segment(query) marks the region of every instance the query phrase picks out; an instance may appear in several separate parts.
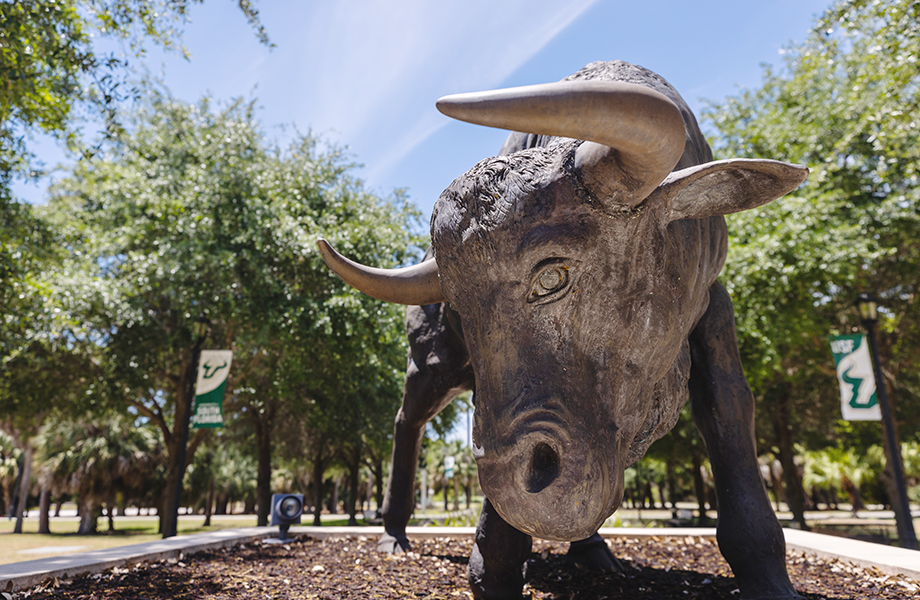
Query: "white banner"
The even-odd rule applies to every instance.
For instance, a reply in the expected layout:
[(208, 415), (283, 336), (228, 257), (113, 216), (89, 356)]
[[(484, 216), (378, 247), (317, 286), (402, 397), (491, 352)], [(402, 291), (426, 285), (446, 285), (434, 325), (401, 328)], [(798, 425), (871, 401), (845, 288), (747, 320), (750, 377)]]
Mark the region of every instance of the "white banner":
[(226, 380), (229, 374), (232, 358), (232, 351), (228, 350), (201, 350), (196, 386), (196, 396), (202, 395), (212, 391), (221, 386)]
[(831, 336), (831, 348), (836, 364), (837, 377), (840, 389), (842, 418), (849, 421), (868, 420), (881, 420), (881, 413), (876, 394), (876, 386), (871, 358), (865, 336), (859, 335)]

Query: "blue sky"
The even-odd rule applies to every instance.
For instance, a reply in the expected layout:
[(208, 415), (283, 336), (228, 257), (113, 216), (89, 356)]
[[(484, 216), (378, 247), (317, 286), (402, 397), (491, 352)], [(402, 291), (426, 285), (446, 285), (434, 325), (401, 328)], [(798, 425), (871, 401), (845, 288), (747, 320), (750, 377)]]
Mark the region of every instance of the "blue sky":
[[(829, 0), (694, 1), (686, 0), (441, 0), (337, 0), (326, 2), (263, 0), (255, 4), (276, 47), (271, 50), (259, 44), (242, 14), (227, 0), (211, 0), (191, 8), (184, 38), (192, 60), (152, 49), (143, 61), (146, 70), (162, 79), (178, 98), (194, 102), (207, 93), (221, 104), (239, 96), (258, 99), (259, 117), (267, 134), (283, 142), (288, 134), (280, 126), (315, 132), (331, 143), (347, 146), (355, 161), (366, 165), (356, 172), (375, 192), (385, 195), (395, 188), (403, 188), (428, 217), (436, 197), (452, 180), (482, 158), (496, 153), (507, 133), (452, 121), (435, 110), (435, 100), (442, 95), (558, 80), (592, 61), (620, 59), (645, 66), (670, 80), (698, 115), (705, 99), (718, 100), (761, 81), (761, 63), (780, 65), (782, 47), (804, 39), (814, 19), (829, 5)], [(60, 152), (46, 142), (39, 146), (39, 157), (52, 164), (62, 159)], [(32, 202), (42, 201), (43, 189), (19, 185), (18, 192)]]

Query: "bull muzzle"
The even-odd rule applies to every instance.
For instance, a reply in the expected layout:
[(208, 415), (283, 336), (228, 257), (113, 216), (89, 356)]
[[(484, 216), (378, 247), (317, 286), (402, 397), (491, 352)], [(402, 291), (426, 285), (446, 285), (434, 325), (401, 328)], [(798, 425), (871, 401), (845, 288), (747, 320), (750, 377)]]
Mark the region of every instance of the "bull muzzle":
[(593, 535), (619, 504), (622, 487), (611, 466), (607, 443), (595, 443), (596, 436), (583, 434), (583, 427), (572, 427), (560, 414), (547, 410), (539, 410), (515, 421), (504, 441), (490, 449), (488, 444), (476, 450), (480, 481), (484, 493), (502, 517), (515, 528), (539, 538), (561, 541), (581, 540)]

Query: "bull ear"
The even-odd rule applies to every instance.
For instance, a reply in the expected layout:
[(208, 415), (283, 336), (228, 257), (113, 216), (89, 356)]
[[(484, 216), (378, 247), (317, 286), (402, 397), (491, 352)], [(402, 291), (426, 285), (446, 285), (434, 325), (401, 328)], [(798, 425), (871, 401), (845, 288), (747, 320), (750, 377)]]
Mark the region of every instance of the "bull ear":
[(694, 166), (671, 173), (650, 196), (647, 202), (666, 202), (670, 210), (669, 222), (682, 219), (695, 219), (734, 213), (755, 208), (770, 202), (792, 191), (806, 179), (809, 171), (805, 166), (764, 159), (728, 159)]

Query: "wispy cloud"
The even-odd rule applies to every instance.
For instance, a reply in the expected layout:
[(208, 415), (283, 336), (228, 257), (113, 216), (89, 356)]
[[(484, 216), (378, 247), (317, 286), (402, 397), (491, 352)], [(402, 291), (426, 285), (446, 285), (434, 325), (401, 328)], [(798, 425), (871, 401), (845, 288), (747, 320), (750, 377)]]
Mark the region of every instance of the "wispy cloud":
[(302, 120), (320, 131), (334, 131), (339, 141), (349, 144), (372, 168), (365, 173), (370, 181), (385, 173), (448, 121), (434, 110), (434, 99), (447, 93), (496, 88), (598, 0), (508, 0), (503, 2), (477, 0), (461, 3), (408, 0), (398, 3), (381, 0), (317, 3), (310, 10), (300, 52), (304, 58), (298, 73), (292, 73), (305, 100)]

